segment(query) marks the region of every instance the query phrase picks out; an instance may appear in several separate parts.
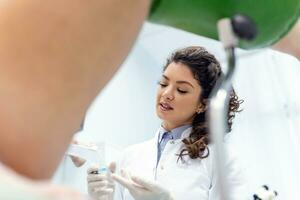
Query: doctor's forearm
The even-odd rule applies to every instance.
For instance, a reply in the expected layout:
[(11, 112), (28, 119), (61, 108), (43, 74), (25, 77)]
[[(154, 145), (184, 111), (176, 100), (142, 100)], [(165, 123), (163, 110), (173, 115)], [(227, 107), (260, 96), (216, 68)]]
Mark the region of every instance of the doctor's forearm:
[(27, 0), (13, 0), (0, 2), (0, 93), (1, 99), (0, 118), (1, 124), (0, 137), (0, 160), (18, 172), (33, 178), (49, 178), (53, 172), (73, 134), (78, 128), (90, 103), (104, 86), (121, 64), (130, 49), (147, 14), (149, 0), (91, 0), (87, 1), (75, 0), (53, 0), (49, 1)]

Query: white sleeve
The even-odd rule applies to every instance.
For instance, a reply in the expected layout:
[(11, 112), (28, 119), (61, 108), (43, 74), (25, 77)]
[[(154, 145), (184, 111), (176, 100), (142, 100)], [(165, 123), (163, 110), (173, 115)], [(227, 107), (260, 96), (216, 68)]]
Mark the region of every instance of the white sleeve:
[[(226, 175), (228, 185), (228, 189), (227, 193), (230, 200), (245, 200), (249, 199), (250, 195), (247, 182), (244, 173), (243, 168), (240, 162), (239, 161), (237, 154), (235, 152), (231, 151), (225, 146), (227, 150), (227, 157), (225, 165)], [(209, 200), (223, 200), (219, 187), (218, 183), (220, 183), (220, 179), (217, 175), (216, 173), (217, 168), (214, 164), (214, 150), (211, 150), (211, 158), (210, 167), (212, 171), (212, 178), (211, 187), (209, 191)]]

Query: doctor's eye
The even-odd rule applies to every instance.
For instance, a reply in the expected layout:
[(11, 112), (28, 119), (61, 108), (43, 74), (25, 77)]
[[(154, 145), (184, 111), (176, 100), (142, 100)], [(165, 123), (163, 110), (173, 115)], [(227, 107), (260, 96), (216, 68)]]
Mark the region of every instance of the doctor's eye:
[(162, 87), (166, 87), (167, 85), (167, 84), (160, 82), (157, 83)]
[(182, 94), (186, 94), (188, 91), (183, 90), (179, 89), (177, 89), (178, 92)]

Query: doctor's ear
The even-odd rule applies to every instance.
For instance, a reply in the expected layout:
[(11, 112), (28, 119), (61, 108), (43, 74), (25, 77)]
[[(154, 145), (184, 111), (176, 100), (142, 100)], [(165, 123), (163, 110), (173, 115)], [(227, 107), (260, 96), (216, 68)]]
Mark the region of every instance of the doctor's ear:
[(207, 109), (207, 105), (208, 105), (206, 100), (205, 100), (201, 102), (200, 102), (197, 108), (196, 113), (199, 114), (205, 112)]

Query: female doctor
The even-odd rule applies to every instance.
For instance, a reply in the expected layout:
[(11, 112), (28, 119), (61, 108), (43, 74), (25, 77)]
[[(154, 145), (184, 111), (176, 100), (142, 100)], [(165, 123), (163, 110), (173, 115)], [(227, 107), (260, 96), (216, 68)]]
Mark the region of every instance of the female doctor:
[[(222, 74), (220, 65), (214, 56), (201, 47), (194, 46), (181, 49), (173, 53), (164, 67), (157, 91), (156, 112), (162, 123), (153, 139), (128, 147), (117, 165), (120, 172), (115, 174), (115, 164), (110, 164), (111, 176), (92, 173), (98, 170), (94, 167), (89, 168), (87, 177), (89, 194), (95, 200), (109, 199), (122, 200), (169, 200), (173, 199), (180, 200), (221, 200), (217, 184), (216, 167), (213, 160), (214, 148), (210, 141), (206, 113), (209, 103), (209, 98), (213, 88)], [(229, 157), (226, 161), (227, 174), (230, 185), (230, 200), (241, 200), (245, 199), (244, 183), (236, 161), (230, 152)], [(229, 131), (231, 130), (232, 120), (239, 108), (240, 101), (232, 90), (230, 98), (230, 104), (228, 112), (228, 123)]]

